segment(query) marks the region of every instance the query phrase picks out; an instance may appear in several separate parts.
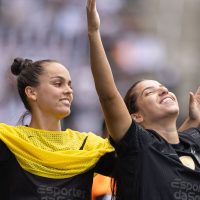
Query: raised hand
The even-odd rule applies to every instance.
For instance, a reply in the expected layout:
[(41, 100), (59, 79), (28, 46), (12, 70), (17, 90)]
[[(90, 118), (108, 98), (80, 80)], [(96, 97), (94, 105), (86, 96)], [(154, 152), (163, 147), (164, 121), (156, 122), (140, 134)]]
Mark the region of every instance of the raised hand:
[(190, 116), (191, 120), (195, 120), (200, 123), (200, 87), (199, 87), (194, 95), (191, 91), (190, 94), (189, 109), (189, 118)]
[(99, 15), (96, 8), (96, 0), (87, 0), (87, 14), (88, 28), (88, 32), (89, 34), (95, 32), (99, 30), (100, 26), (100, 20)]
[(180, 132), (181, 132), (187, 129), (192, 127), (196, 127), (200, 126), (200, 87), (199, 87), (196, 92), (195, 94), (191, 92), (190, 92), (189, 109), (189, 115), (183, 123), (178, 130)]

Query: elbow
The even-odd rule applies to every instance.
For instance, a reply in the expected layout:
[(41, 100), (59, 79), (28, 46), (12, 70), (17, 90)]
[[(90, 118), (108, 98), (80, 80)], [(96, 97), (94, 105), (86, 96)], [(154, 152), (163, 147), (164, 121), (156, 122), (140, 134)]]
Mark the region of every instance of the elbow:
[(107, 103), (112, 102), (116, 99), (116, 95), (115, 94), (111, 95), (113, 94), (107, 94), (109, 95), (101, 94), (103, 95), (99, 95), (99, 99), (101, 103)]

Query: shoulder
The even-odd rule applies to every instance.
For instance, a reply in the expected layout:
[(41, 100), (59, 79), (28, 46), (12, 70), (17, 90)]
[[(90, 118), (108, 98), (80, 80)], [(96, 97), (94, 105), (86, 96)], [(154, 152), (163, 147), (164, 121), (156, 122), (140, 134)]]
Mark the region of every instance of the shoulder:
[(181, 138), (183, 138), (193, 142), (199, 145), (200, 145), (200, 127), (196, 128), (190, 128), (180, 133), (179, 136)]
[(70, 129), (66, 129), (65, 132), (69, 138), (70, 137), (72, 139), (85, 139), (86, 137), (92, 139), (98, 139), (102, 137), (100, 137), (94, 133), (90, 132), (82, 132), (75, 130)]
[(197, 127), (193, 127), (188, 129), (187, 129), (180, 133), (180, 137), (185, 137), (183, 136), (188, 137), (186, 136), (191, 137), (195, 139), (199, 137), (200, 137), (200, 127), (195, 128)]
[(71, 140), (74, 140), (85, 141), (84, 148), (86, 150), (98, 149), (102, 148), (107, 149), (111, 149), (113, 148), (108, 139), (105, 139), (92, 132), (81, 132), (70, 129), (66, 129), (66, 132), (68, 136), (69, 136)]
[(8, 125), (9, 124), (0, 123), (0, 136), (4, 134), (4, 135), (11, 134), (15, 133), (16, 131), (16, 126)]
[(0, 123), (0, 128), (14, 128), (14, 126), (3, 123)]
[(110, 139), (112, 144), (116, 146), (129, 146), (129, 144), (133, 144), (140, 145), (140, 143), (144, 143), (149, 142), (153, 134), (152, 134), (151, 130), (147, 130), (134, 121), (133, 120), (128, 130), (122, 139), (117, 143), (114, 142), (112, 138)]
[(105, 149), (103, 148), (108, 149), (113, 149), (112, 145), (110, 143), (109, 139), (105, 138), (107, 139), (105, 139), (91, 132), (89, 132), (88, 135), (86, 146), (86, 147), (88, 150), (93, 149), (100, 149), (102, 148)]
[(15, 130), (17, 126), (9, 125), (4, 123), (0, 123), (0, 132), (6, 130), (4, 131), (9, 130)]

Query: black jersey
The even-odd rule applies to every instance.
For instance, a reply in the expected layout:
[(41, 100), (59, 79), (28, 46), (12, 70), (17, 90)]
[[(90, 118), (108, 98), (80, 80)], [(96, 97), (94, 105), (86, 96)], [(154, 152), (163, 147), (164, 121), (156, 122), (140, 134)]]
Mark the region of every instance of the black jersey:
[(106, 175), (110, 175), (112, 171), (115, 162), (114, 153), (109, 153), (104, 155), (99, 161), (94, 168), (90, 170), (85, 173), (75, 176), (71, 178), (61, 179), (53, 179), (41, 177), (31, 174), (26, 171), (24, 171), (18, 163), (15, 157), (1, 140), (0, 143), (0, 196), (0, 200), (91, 200), (91, 189), (93, 178), (93, 173), (95, 172), (100, 173)]
[[(200, 129), (190, 129), (191, 135), (187, 134), (180, 134), (180, 144), (176, 145), (171, 145), (157, 133), (151, 130), (146, 130), (137, 124), (133, 122), (127, 133), (119, 143), (115, 144), (112, 142), (116, 149), (119, 159), (117, 177), (118, 175), (117, 192), (117, 200), (200, 200), (200, 177), (199, 156), (198, 156), (200, 144)], [(179, 157), (183, 155), (188, 155), (192, 157), (195, 162), (195, 170), (190, 169), (182, 164)], [(196, 139), (192, 138), (195, 134)]]

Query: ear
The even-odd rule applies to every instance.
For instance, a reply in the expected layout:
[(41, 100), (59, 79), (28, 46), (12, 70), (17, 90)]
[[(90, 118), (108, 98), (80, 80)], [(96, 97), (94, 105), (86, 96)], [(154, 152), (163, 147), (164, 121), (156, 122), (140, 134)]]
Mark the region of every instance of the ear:
[(37, 100), (37, 93), (35, 88), (30, 86), (28, 86), (25, 88), (25, 92), (28, 99), (35, 101)]
[(132, 119), (136, 122), (138, 123), (142, 123), (144, 120), (143, 116), (139, 113), (134, 113), (132, 114), (131, 115)]

